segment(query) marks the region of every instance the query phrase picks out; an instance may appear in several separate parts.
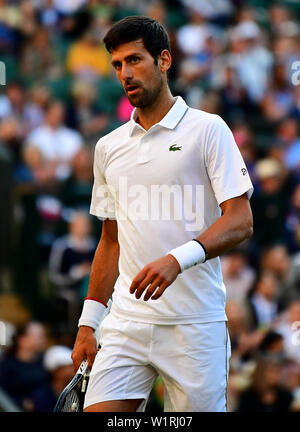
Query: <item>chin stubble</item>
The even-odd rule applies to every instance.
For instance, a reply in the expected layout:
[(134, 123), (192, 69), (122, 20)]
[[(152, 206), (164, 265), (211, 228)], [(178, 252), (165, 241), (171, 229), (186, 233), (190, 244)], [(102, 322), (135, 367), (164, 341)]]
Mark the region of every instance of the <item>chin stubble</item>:
[(145, 108), (150, 106), (154, 104), (158, 97), (160, 93), (163, 86), (163, 81), (162, 77), (159, 78), (161, 78), (159, 83), (153, 90), (153, 91), (143, 88), (145, 87), (140, 86), (141, 91), (142, 89), (142, 94), (139, 96), (133, 97), (135, 96), (129, 97), (131, 96), (127, 95), (130, 102), (134, 107), (139, 108)]

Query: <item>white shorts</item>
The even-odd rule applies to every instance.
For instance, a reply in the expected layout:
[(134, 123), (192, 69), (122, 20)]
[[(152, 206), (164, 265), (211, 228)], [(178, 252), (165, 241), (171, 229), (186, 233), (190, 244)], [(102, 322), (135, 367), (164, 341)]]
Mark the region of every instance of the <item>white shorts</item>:
[(143, 403), (139, 406), (138, 411), (144, 411), (148, 399), (154, 382), (159, 374), (164, 386), (164, 411), (181, 412), (226, 412), (226, 395), (230, 353), (230, 342), (226, 322), (219, 322), (171, 325), (161, 325), (135, 322), (117, 317), (111, 313), (102, 322), (100, 333), (100, 342), (101, 348), (96, 357), (90, 375), (89, 383), (85, 399), (85, 407), (101, 402), (112, 400), (143, 399)]

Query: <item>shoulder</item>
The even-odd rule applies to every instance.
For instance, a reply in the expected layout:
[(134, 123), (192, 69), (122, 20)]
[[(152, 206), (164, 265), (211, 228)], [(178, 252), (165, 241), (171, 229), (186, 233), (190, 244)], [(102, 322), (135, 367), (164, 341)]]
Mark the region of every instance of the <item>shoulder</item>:
[(95, 152), (98, 153), (102, 151), (104, 151), (120, 143), (120, 138), (124, 138), (124, 136), (128, 135), (130, 126), (130, 121), (129, 121), (115, 129), (98, 140), (95, 147)]
[(210, 127), (217, 127), (226, 126), (228, 127), (225, 121), (217, 114), (209, 113), (205, 111), (198, 109), (189, 107), (188, 114), (189, 117), (199, 121), (202, 125), (204, 124)]
[(189, 108), (185, 120), (185, 126), (187, 130), (191, 131), (196, 132), (196, 134), (202, 142), (210, 143), (221, 137), (228, 137), (231, 135), (231, 131), (229, 127), (225, 121), (219, 115), (206, 112), (199, 109)]

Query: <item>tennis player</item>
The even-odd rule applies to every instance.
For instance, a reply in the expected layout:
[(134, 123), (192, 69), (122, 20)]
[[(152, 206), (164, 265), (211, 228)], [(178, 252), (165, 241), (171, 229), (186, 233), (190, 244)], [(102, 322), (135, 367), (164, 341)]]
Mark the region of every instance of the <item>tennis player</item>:
[[(225, 308), (226, 292), (222, 279), (219, 256), (252, 235), (252, 216), (249, 201), (253, 188), (245, 165), (229, 128), (219, 116), (190, 108), (181, 97), (172, 95), (168, 85), (168, 71), (171, 65), (169, 38), (163, 27), (156, 21), (146, 17), (137, 16), (126, 18), (113, 25), (104, 38), (105, 46), (111, 54), (112, 64), (129, 100), (134, 107), (130, 121), (100, 139), (95, 147), (94, 182), (90, 212), (104, 221), (102, 235), (93, 261), (88, 292), (79, 322), (79, 328), (72, 356), (75, 370), (85, 357), (92, 368), (85, 403), (85, 411), (143, 411), (156, 377), (160, 376), (164, 385), (164, 411), (226, 411), (226, 392), (230, 351), (230, 343), (227, 330)], [(94, 331), (98, 326), (112, 295), (112, 309), (102, 322), (100, 329), (101, 350), (97, 352)]]

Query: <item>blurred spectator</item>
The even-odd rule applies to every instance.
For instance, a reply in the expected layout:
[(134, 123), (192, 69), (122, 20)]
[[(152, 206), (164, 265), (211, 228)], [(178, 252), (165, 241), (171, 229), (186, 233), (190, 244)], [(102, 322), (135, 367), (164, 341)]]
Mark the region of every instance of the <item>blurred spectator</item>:
[(237, 411), (242, 412), (289, 412), (293, 398), (291, 392), (285, 390), (281, 383), (281, 364), (277, 359), (271, 360), (270, 358), (264, 359), (263, 358), (258, 361), (254, 371), (250, 387), (241, 393), (239, 404)]
[(21, 134), (21, 130), (18, 122), (16, 118), (12, 116), (9, 116), (4, 119), (0, 120), (0, 144), (10, 156), (14, 166), (16, 167), (20, 164), (22, 160), (22, 156), (21, 151), (23, 142)]
[(279, 133), (279, 136), (286, 145), (286, 154), (285, 161), (288, 168), (293, 169), (299, 169), (300, 159), (300, 148), (299, 127), (298, 122), (294, 119), (290, 118), (282, 123)]
[(254, 232), (253, 239), (258, 245), (263, 246), (271, 245), (283, 241), (285, 237), (285, 227), (284, 223), (285, 219), (288, 198), (283, 189), (283, 178), (281, 166), (276, 160), (269, 158), (258, 160), (255, 171), (258, 181), (259, 188), (254, 195), (251, 204), (253, 210), (254, 222)]
[(93, 30), (89, 29), (84, 34), (80, 40), (72, 45), (71, 46), (67, 55), (66, 64), (68, 71), (78, 78), (94, 80), (97, 78), (105, 77), (109, 75), (111, 68), (109, 55), (104, 46), (99, 44), (98, 35)]
[[(293, 66), (292, 68), (294, 62), (299, 60), (299, 25), (295, 31), (290, 32), (287, 28), (287, 31), (281, 33), (272, 39), (272, 49), (275, 58), (277, 62), (279, 62), (285, 66), (286, 77), (289, 83), (292, 83), (292, 78), (294, 71)], [(295, 90), (295, 88), (292, 89)]]
[[(81, 210), (89, 213), (91, 191), (93, 186), (93, 161), (92, 152), (84, 147), (75, 155), (71, 162), (71, 175), (65, 180), (60, 183), (59, 198), (63, 208), (62, 216), (65, 221), (69, 221), (74, 210)], [(96, 221), (97, 225), (99, 225), (99, 221)]]
[(8, 117), (14, 117), (18, 121), (22, 137), (24, 137), (27, 131), (26, 125), (27, 105), (25, 89), (20, 83), (16, 82), (12, 82), (7, 85), (6, 93), (0, 96), (0, 119), (4, 119)]
[(54, 48), (53, 44), (50, 43), (49, 35), (46, 29), (41, 27), (36, 29), (36, 31), (28, 41), (24, 48), (21, 61), (22, 73), (25, 79), (29, 80), (40, 81), (45, 79), (45, 75), (49, 79), (54, 79), (60, 77), (62, 74), (62, 66), (59, 61), (59, 57), (57, 52)]
[(38, 322), (28, 322), (18, 330), (14, 336), (14, 341), (12, 345), (1, 361), (0, 370), (0, 385), (16, 403), (19, 406), (26, 411), (36, 411), (36, 405), (38, 402), (38, 396), (39, 392), (44, 390), (48, 385), (47, 374), (44, 368), (42, 355), (46, 346), (46, 335), (44, 326)]
[(297, 86), (295, 86), (293, 93), (294, 102), (293, 107), (290, 113), (290, 115), (294, 118), (298, 119), (299, 122), (300, 116), (300, 85)]
[(227, 0), (213, 0), (209, 2), (202, 0), (182, 0), (186, 7), (190, 7), (195, 12), (201, 13), (207, 20), (214, 21), (219, 21), (223, 22), (223, 20), (230, 16), (233, 10), (231, 1)]
[[(24, 151), (24, 159), (28, 172), (25, 169), (22, 174), (27, 184), (27, 189), (23, 190), (24, 198), (24, 204), (25, 219), (35, 217), (37, 221), (31, 240), (38, 247), (40, 264), (47, 267), (50, 248), (56, 236), (56, 232), (61, 218), (62, 206), (57, 196), (58, 192), (58, 182), (68, 177), (71, 171), (71, 161), (74, 156), (83, 147), (81, 135), (76, 131), (68, 128), (63, 124), (64, 114), (64, 107), (61, 102), (55, 101), (48, 104), (44, 124), (35, 129), (29, 134)], [(30, 220), (25, 221), (30, 224)]]
[(247, 257), (245, 252), (241, 249), (233, 249), (221, 259), (222, 270), (223, 276), (223, 280), (226, 287), (226, 295), (227, 301), (234, 300), (240, 302), (244, 302), (246, 298), (248, 292), (254, 281), (255, 276), (255, 272), (249, 265), (247, 261)]
[(261, 33), (257, 24), (253, 21), (244, 21), (234, 26), (230, 34), (230, 43), (228, 56), (229, 56), (231, 63), (236, 69), (240, 81), (246, 90), (250, 100), (257, 103), (261, 100), (265, 92), (273, 61), (272, 53), (265, 47), (261, 39)]
[(33, 2), (30, 0), (23, 0), (20, 5), (19, 7), (21, 11), (22, 17), (21, 23), (20, 26), (20, 30), (23, 38), (29, 38), (33, 36), (34, 35), (38, 28), (37, 12)]
[[(62, 206), (62, 218), (57, 232), (61, 235), (65, 234), (68, 229), (66, 225), (70, 220), (71, 217), (75, 210), (80, 210), (89, 213), (90, 204), (90, 200), (93, 184), (93, 152), (85, 147), (83, 147), (74, 157), (71, 162), (71, 175), (66, 179), (60, 183), (58, 197)], [(102, 224), (103, 223), (96, 218), (92, 218), (91, 222), (92, 224), (92, 232), (95, 237), (99, 238), (101, 233)]]
[[(243, 392), (250, 387), (252, 380), (254, 371), (256, 367), (257, 361), (261, 358), (273, 360), (280, 362), (284, 361), (285, 357), (283, 343), (283, 339), (280, 334), (271, 330), (266, 333), (259, 331), (255, 331), (249, 334), (249, 336), (245, 338), (245, 342), (253, 341), (251, 356), (245, 357), (243, 362), (238, 362), (237, 351), (234, 352), (234, 357), (230, 360), (231, 369), (228, 381), (228, 388), (227, 392), (228, 398), (228, 411), (237, 411), (240, 397)], [(282, 369), (282, 373), (286, 373), (286, 371)], [(265, 379), (263, 375), (261, 379)]]
[(287, 280), (289, 274), (290, 264), (290, 258), (286, 246), (283, 244), (278, 244), (264, 250), (264, 251), (261, 257), (261, 267), (265, 270), (270, 271), (277, 277), (280, 282), (284, 284)]
[(292, 393), (293, 399), (291, 407), (291, 411), (296, 412), (300, 412), (300, 364), (292, 360), (289, 360), (284, 363), (282, 374), (283, 378), (284, 387)]
[(297, 293), (294, 280), (294, 276), (291, 265), (291, 260), (286, 247), (284, 244), (278, 244), (271, 247), (267, 248), (262, 252), (260, 264), (263, 271), (267, 271), (272, 273), (276, 277), (278, 285), (278, 302), (280, 311), (286, 307), (289, 302)]
[(287, 235), (286, 239), (288, 248), (290, 252), (295, 253), (299, 251), (300, 243), (300, 184), (298, 184), (293, 191), (290, 202), (289, 208), (287, 212), (286, 221), (286, 231)]
[(63, 308), (64, 322), (66, 318), (69, 331), (74, 331), (79, 314), (79, 306), (85, 295), (82, 291), (84, 287), (83, 282), (85, 278), (89, 276), (91, 265), (96, 248), (96, 241), (90, 236), (91, 228), (89, 217), (85, 212), (75, 212), (71, 218), (68, 235), (59, 238), (53, 243), (49, 260), (49, 275), (54, 287), (54, 295), (58, 298), (62, 299), (67, 305), (67, 315), (64, 314), (65, 308)]
[(16, 331), (15, 325), (10, 322), (6, 320), (1, 319), (0, 341), (0, 364), (1, 366), (1, 361), (6, 354), (7, 354), (7, 351), (12, 344), (13, 342), (13, 337)]
[(47, 411), (53, 412), (55, 405), (60, 394), (69, 383), (74, 376), (73, 369), (73, 363), (71, 357), (72, 351), (69, 347), (62, 345), (54, 345), (47, 349), (44, 356), (44, 366), (50, 376), (50, 382), (48, 391), (41, 394), (39, 400), (39, 405), (44, 408), (39, 411)]
[(220, 111), (220, 97), (218, 93), (219, 92), (211, 91), (207, 91), (204, 96), (198, 107), (202, 110), (213, 114), (218, 114)]
[(255, 184), (256, 182), (255, 166), (255, 162), (257, 158), (257, 151), (254, 144), (254, 140), (253, 133), (250, 127), (246, 122), (242, 121), (235, 121), (232, 125), (232, 131), (234, 138), (244, 160), (249, 173), (253, 183)]
[(265, 335), (258, 348), (258, 353), (266, 358), (271, 357), (275, 358), (275, 357), (279, 360), (284, 360), (285, 353), (284, 350), (283, 336), (279, 333), (276, 332), (272, 330), (269, 330)]
[(146, 16), (148, 16), (158, 21), (167, 28), (167, 14), (166, 5), (161, 1), (157, 1), (155, 0), (151, 2), (147, 8), (146, 12)]
[(270, 81), (270, 83), (261, 102), (262, 111), (267, 120), (271, 122), (281, 120), (287, 116), (291, 111), (293, 107), (293, 94), (291, 86), (291, 82), (287, 78), (285, 64), (280, 62), (278, 62), (273, 65), (273, 75)]
[(89, 216), (82, 212), (75, 212), (71, 219), (69, 227), (69, 234), (65, 237), (57, 239), (54, 243), (51, 251), (49, 272), (50, 270), (50, 277), (54, 284), (61, 288), (68, 287), (75, 290), (79, 288), (83, 278), (89, 274), (92, 260), (94, 255), (96, 244), (94, 240), (90, 236), (90, 225)]
[(269, 328), (273, 321), (276, 317), (278, 313), (278, 282), (275, 276), (270, 271), (264, 270), (258, 275), (253, 287), (249, 293), (249, 304), (251, 312), (251, 319), (253, 328)]
[(0, 19), (1, 23), (3, 23), (12, 28), (17, 28), (20, 26), (21, 20), (21, 15), (19, 9), (17, 5), (11, 4), (6, 0), (1, 0), (0, 3)]
[(285, 352), (287, 357), (295, 361), (300, 365), (300, 341), (299, 337), (300, 321), (300, 299), (291, 301), (287, 309), (279, 318), (277, 323), (275, 327), (276, 331), (283, 336), (283, 340)]
[(250, 317), (246, 302), (243, 304), (234, 300), (228, 300), (226, 307), (226, 312), (228, 319), (228, 327), (231, 343), (231, 350), (232, 350), (230, 362), (231, 370), (240, 372), (244, 364), (253, 358), (264, 336), (263, 330), (259, 329), (250, 330)]
[[(23, 189), (24, 184), (29, 183), (30, 185), (29, 191), (36, 192), (45, 192), (45, 190), (52, 189), (55, 182), (55, 166), (47, 163), (48, 161), (44, 159), (41, 151), (37, 147), (31, 146), (25, 146), (23, 149), (23, 156), (24, 166), (18, 172), (17, 180), (19, 180), (22, 185), (21, 190)], [(28, 187), (25, 190), (26, 193), (28, 191)]]
[(292, 300), (298, 299), (300, 296), (300, 254), (298, 250), (297, 252), (293, 254), (290, 260), (290, 264), (289, 278), (290, 286), (289, 290), (284, 297), (285, 299), (285, 305), (289, 304)]
[[(12, 204), (13, 192), (13, 159), (11, 153), (5, 148), (0, 139), (0, 206), (1, 210), (0, 215), (0, 283), (0, 293), (2, 290), (2, 274), (4, 268), (11, 264), (11, 255), (12, 249), (11, 244), (12, 238), (13, 208)], [(1, 136), (1, 126), (0, 128), (0, 138)]]
[(274, 35), (279, 34), (281, 33), (283, 29), (290, 21), (290, 13), (288, 9), (288, 8), (283, 5), (277, 4), (274, 5), (270, 7), (269, 15), (271, 31)]
[[(183, 94), (190, 105), (199, 109), (201, 103), (206, 102), (206, 95), (203, 94), (204, 89), (211, 90), (208, 88), (211, 77), (211, 72), (214, 60), (221, 50), (221, 45), (220, 41), (221, 37), (219, 30), (206, 21), (202, 13), (193, 4), (189, 11), (189, 20), (186, 25), (182, 26), (178, 31), (176, 35), (176, 47), (178, 47), (178, 52), (177, 56), (180, 62), (179, 66), (177, 67), (178, 75), (176, 82), (176, 89)], [(215, 98), (218, 97), (218, 94), (214, 94)]]
[(199, 55), (204, 51), (206, 46), (206, 42), (212, 31), (209, 25), (205, 19), (201, 11), (192, 6), (189, 12), (189, 20), (187, 24), (179, 29), (177, 33), (177, 39), (178, 45), (180, 49), (185, 56), (195, 56)]
[(40, 126), (44, 123), (45, 116), (45, 112), (50, 101), (51, 95), (49, 90), (46, 86), (39, 84), (35, 84), (37, 85), (33, 85), (28, 93), (28, 103), (26, 115), (27, 131), (29, 133), (34, 129)]
[(12, 53), (16, 54), (18, 51), (20, 41), (18, 31), (22, 21), (22, 17), (19, 9), (16, 5), (12, 5), (6, 0), (1, 0), (0, 5), (0, 51), (7, 53)]
[(55, 171), (55, 177), (58, 179), (63, 179), (69, 176), (70, 172), (70, 162), (73, 156), (79, 151), (83, 144), (81, 136), (77, 131), (67, 128), (64, 124), (65, 109), (63, 104), (58, 101), (53, 101), (47, 108), (44, 124), (33, 130), (27, 137), (27, 146), (33, 147), (39, 150), (44, 161), (47, 165), (52, 166)]
[(276, 136), (278, 140), (279, 140), (284, 144), (285, 148), (285, 164), (288, 169), (295, 170), (299, 168), (300, 160), (300, 145), (299, 128), (297, 120), (293, 118), (289, 117), (283, 120), (279, 125)]
[(69, 105), (68, 114), (68, 122), (71, 127), (79, 131), (82, 135), (87, 146), (93, 148), (98, 139), (104, 134), (109, 122), (108, 116), (100, 109), (96, 100), (96, 90), (90, 81), (78, 80), (72, 85), (72, 99)]
[(246, 111), (249, 112), (254, 111), (246, 90), (239, 79), (238, 72), (233, 61), (224, 55), (220, 56), (217, 56), (212, 66), (211, 85), (215, 88), (219, 90), (221, 98), (220, 112), (226, 121), (231, 122), (242, 121)]
[(55, 7), (53, 3), (53, 0), (45, 0), (41, 2), (38, 2), (37, 4), (39, 20), (43, 26), (52, 29), (56, 27), (57, 27), (59, 19), (59, 13), (57, 9)]
[(63, 14), (72, 14), (80, 9), (87, 1), (88, 0), (52, 0), (53, 4), (55, 8), (56, 9)]

